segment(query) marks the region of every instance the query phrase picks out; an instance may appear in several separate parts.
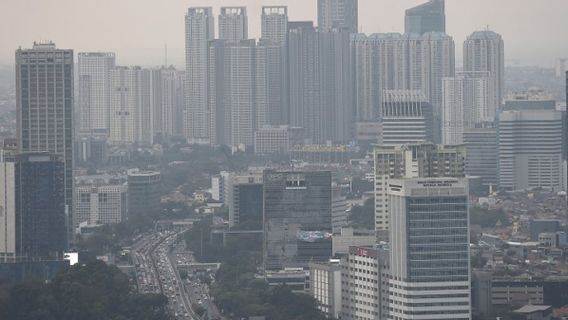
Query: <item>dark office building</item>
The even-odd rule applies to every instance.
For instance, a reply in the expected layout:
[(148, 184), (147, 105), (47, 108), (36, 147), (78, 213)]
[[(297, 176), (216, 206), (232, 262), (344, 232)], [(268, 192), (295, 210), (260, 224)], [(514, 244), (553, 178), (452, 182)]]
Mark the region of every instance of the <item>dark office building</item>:
[(264, 189), (264, 212), (263, 216), (264, 230), (264, 264), (265, 270), (277, 270), (288, 268), (307, 267), (309, 262), (327, 261), (332, 254), (331, 247), (331, 172), (285, 172), (270, 170), (266, 170), (263, 175)]
[(16, 230), (15, 234), (16, 253), (17, 257), (47, 259), (62, 258), (67, 246), (66, 227), (65, 184), (65, 165), (61, 156), (45, 153), (30, 153), (17, 155), (15, 166), (15, 202)]
[(149, 213), (156, 212), (160, 208), (162, 187), (161, 182), (161, 176), (159, 172), (143, 171), (138, 172), (130, 172), (128, 175), (128, 218), (144, 215)]
[(430, 32), (439, 32), (446, 33), (445, 8), (445, 0), (431, 0), (428, 2), (406, 10), (405, 21), (405, 33), (410, 34), (412, 33), (420, 35)]

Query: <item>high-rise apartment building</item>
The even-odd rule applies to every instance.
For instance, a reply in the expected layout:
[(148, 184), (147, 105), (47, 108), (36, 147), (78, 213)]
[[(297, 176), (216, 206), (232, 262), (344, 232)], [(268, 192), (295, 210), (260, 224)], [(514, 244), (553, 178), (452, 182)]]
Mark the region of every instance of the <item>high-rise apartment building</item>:
[(154, 110), (155, 104), (152, 85), (155, 80), (153, 76), (154, 72), (148, 69), (143, 69), (139, 67), (121, 67), (114, 68), (111, 72), (111, 82), (110, 131), (109, 142), (116, 145), (131, 144), (138, 144), (150, 146), (153, 144), (154, 134)]
[(520, 100), (506, 101), (504, 108), (500, 113), (498, 119), (499, 188), (506, 190), (519, 190), (536, 187), (551, 188), (555, 190), (561, 190), (563, 186), (562, 144), (563, 134), (563, 124), (562, 113), (556, 110), (554, 101), (547, 106), (548, 101), (530, 100)]
[(248, 39), (248, 20), (246, 7), (222, 7), (219, 17), (219, 40), (230, 40), (235, 41)]
[(462, 144), (464, 131), (484, 122), (490, 122), (494, 121), (496, 111), (498, 106), (493, 93), (494, 89), (489, 72), (465, 72), (459, 74), (455, 77), (443, 79), (442, 122), (442, 143), (450, 145)]
[(73, 50), (56, 48), (55, 44), (51, 43), (34, 43), (32, 49), (17, 49), (16, 54), (16, 90), (18, 147), (20, 152), (47, 152), (62, 156), (64, 164), (64, 183), (65, 189), (64, 202), (67, 218), (63, 223), (67, 224), (69, 237), (71, 239), (72, 230), (73, 184), (73, 142), (74, 130), (73, 115), (74, 91)]
[(209, 91), (210, 97), (209, 102), (212, 119), (211, 124), (212, 140), (213, 144), (224, 144), (236, 147), (241, 146), (252, 147), (254, 143), (254, 132), (268, 123), (270, 117), (268, 107), (268, 84), (267, 47), (257, 45), (255, 40), (227, 41), (223, 40), (214, 40), (210, 45), (209, 67), (210, 77)]
[(315, 143), (323, 143), (327, 141), (344, 142), (350, 141), (353, 128), (352, 114), (353, 90), (353, 73), (349, 41), (351, 36), (345, 32), (317, 32), (311, 23), (298, 23), (290, 27), (288, 47), (290, 88), (290, 125), (305, 128), (306, 138)]
[(433, 107), (435, 129), (434, 136), (435, 140), (440, 140), (441, 107), (442, 101), (442, 78), (447, 77), (453, 77), (455, 73), (454, 43), (452, 38), (444, 33), (432, 32), (423, 35), (411, 34), (402, 35), (397, 33), (366, 35), (360, 34), (351, 38), (355, 64), (355, 98), (357, 121), (378, 121), (382, 116), (383, 94), (384, 90), (420, 90)]
[(184, 96), (185, 84), (185, 73), (171, 66), (161, 68), (156, 70), (152, 70), (153, 79), (152, 84), (153, 100), (154, 104), (153, 108), (153, 118), (154, 134), (157, 139), (163, 140), (175, 136), (179, 137), (183, 136), (183, 112), (185, 104)]
[(439, 32), (446, 33), (445, 0), (430, 0), (428, 2), (407, 10), (405, 16), (405, 33), (410, 34), (416, 34), (421, 35), (430, 32)]
[(128, 200), (127, 204), (128, 208), (128, 218), (144, 215), (150, 213), (156, 212), (160, 208), (162, 188), (160, 172), (150, 171), (133, 171), (128, 173)]
[(286, 45), (288, 30), (288, 11), (286, 6), (262, 6), (261, 27), (261, 37), (262, 41), (267, 41), (275, 44)]
[(358, 0), (318, 0), (317, 4), (318, 6), (318, 30), (321, 32), (328, 32), (332, 30), (342, 30), (348, 33), (358, 33)]
[(265, 270), (280, 270), (286, 268), (308, 267), (308, 262), (320, 262), (327, 261), (331, 256), (331, 233), (332, 229), (331, 220), (331, 205), (332, 201), (331, 188), (331, 172), (327, 171), (315, 172), (285, 171), (265, 170), (263, 175), (264, 191), (264, 209), (263, 214), (264, 242), (263, 253)]
[(433, 110), (432, 106), (426, 99), (423, 93), (417, 90), (386, 90), (383, 94), (384, 98), (383, 105), (383, 115), (381, 125), (381, 136), (379, 140), (381, 144), (388, 145), (397, 145), (422, 142), (424, 143), (434, 141), (434, 128)]
[(463, 146), (445, 146), (430, 144), (409, 144), (407, 145), (381, 146), (376, 146), (374, 151), (375, 171), (375, 230), (380, 231), (389, 230), (389, 226), (390, 206), (387, 194), (389, 181), (392, 179), (425, 177), (423, 178), (436, 177), (465, 177), (465, 150)]
[(186, 100), (186, 107), (184, 111), (184, 135), (190, 143), (195, 143), (206, 144), (210, 143), (210, 113), (208, 109), (208, 53), (209, 41), (214, 39), (214, 19), (212, 8), (208, 7), (193, 7), (188, 9), (187, 15), (185, 17), (185, 38), (186, 70), (186, 88), (185, 92)]
[(110, 125), (110, 104), (112, 91), (111, 90), (111, 71), (115, 66), (115, 53), (92, 52), (78, 53), (78, 108), (79, 132), (81, 136), (91, 137), (96, 136), (108, 137)]
[(463, 141), (466, 151), (466, 172), (468, 176), (475, 177), (480, 177), (482, 185), (488, 189), (491, 187), (496, 188), (498, 185), (498, 142), (497, 131), (493, 122), (488, 123), (483, 123), (478, 125), (474, 128), (466, 129), (463, 133)]
[(274, 125), (278, 125), (289, 124), (288, 91), (288, 54), (287, 49), (288, 27), (288, 22), (287, 7), (281, 7), (263, 7), (261, 19), (262, 27), (262, 34), (258, 45), (264, 47), (266, 55), (266, 81), (268, 120), (269, 124)]
[(467, 178), (433, 178), (394, 179), (389, 181), (387, 188), (390, 208), (390, 268), (389, 291), (389, 319), (471, 319), (469, 229), (468, 186)]
[(490, 72), (490, 88), (493, 88), (494, 97), (490, 100), (496, 101), (499, 106), (503, 103), (505, 86), (505, 82), (504, 43), (501, 35), (495, 32), (487, 30), (488, 31), (477, 31), (471, 34), (465, 41), (463, 47), (463, 63), (465, 72)]

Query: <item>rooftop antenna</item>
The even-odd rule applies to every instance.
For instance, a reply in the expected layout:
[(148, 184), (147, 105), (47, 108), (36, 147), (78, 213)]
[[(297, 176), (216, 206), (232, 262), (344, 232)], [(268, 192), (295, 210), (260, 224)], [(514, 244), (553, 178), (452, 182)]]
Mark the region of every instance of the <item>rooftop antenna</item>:
[(168, 65), (168, 57), (167, 44), (164, 45), (165, 53), (165, 63), (164, 67), (167, 67)]

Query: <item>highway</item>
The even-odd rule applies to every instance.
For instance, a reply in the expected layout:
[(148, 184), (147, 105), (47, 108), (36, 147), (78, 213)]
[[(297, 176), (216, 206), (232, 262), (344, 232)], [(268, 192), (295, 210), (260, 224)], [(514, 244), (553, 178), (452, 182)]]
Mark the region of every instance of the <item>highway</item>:
[[(162, 294), (168, 298), (168, 310), (175, 319), (186, 320), (220, 320), (224, 319), (215, 305), (209, 295), (209, 288), (205, 280), (214, 281), (214, 270), (187, 271), (187, 279), (182, 279), (178, 265), (187, 265), (196, 262), (192, 254), (185, 246), (183, 235), (186, 230), (179, 231), (156, 231), (145, 233), (137, 238), (131, 248), (131, 259), (135, 267), (137, 288), (140, 293), (151, 293)], [(205, 312), (201, 318), (197, 315), (193, 307), (197, 305), (204, 308)]]

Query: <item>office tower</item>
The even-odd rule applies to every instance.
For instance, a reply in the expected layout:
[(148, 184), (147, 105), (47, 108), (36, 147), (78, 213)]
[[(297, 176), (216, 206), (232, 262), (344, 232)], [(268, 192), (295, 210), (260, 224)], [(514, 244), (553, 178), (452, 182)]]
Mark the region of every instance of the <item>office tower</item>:
[(65, 205), (65, 167), (62, 156), (43, 152), (41, 153), (26, 153), (6, 156), (0, 163), (1, 170), (0, 175), (0, 201), (2, 213), (0, 217), (0, 261), (7, 261), (51, 259), (62, 259), (63, 253), (67, 247), (66, 210)]
[(341, 319), (351, 320), (362, 319), (383, 319), (381, 309), (381, 304), (382, 298), (381, 293), (381, 278), (382, 272), (388, 262), (386, 261), (388, 257), (383, 249), (376, 249), (372, 247), (361, 247), (353, 246), (349, 248), (349, 253), (341, 259), (342, 296)]
[(358, 33), (358, 0), (318, 0), (318, 30), (321, 32), (328, 32), (332, 30), (342, 30), (348, 33)]
[(420, 36), (413, 34), (402, 35), (397, 33), (366, 35), (360, 34), (353, 37), (351, 43), (354, 56), (355, 71), (355, 98), (357, 122), (378, 121), (383, 115), (382, 107), (384, 90), (421, 90), (433, 107), (434, 111), (434, 135), (435, 141), (441, 139), (440, 125), (441, 121), (442, 81), (443, 77), (453, 77), (455, 73), (454, 41), (451, 37), (442, 33), (432, 32)]
[(128, 173), (128, 219), (142, 216), (148, 214), (152, 214), (158, 212), (160, 207), (162, 189), (160, 172), (150, 171), (132, 171)]
[(63, 49), (57, 49), (54, 43), (34, 43), (33, 49), (17, 49), (16, 54), (16, 88), (18, 147), (20, 152), (47, 152), (62, 156), (65, 168), (65, 196), (64, 200), (67, 217), (68, 236), (72, 240), (73, 174), (73, 99), (74, 93), (73, 50)]
[(219, 40), (230, 40), (235, 41), (248, 39), (248, 20), (246, 7), (222, 7), (219, 17)]
[(443, 79), (442, 121), (442, 143), (451, 145), (463, 143), (463, 134), (465, 130), (470, 129), (483, 122), (492, 122), (495, 118), (495, 113), (498, 107), (493, 90), (490, 74), (487, 72), (466, 72), (457, 74), (456, 77)]
[(468, 184), (466, 178), (442, 178), (419, 178), (390, 180), (388, 184), (388, 195), (391, 213), (390, 218), (390, 247), (389, 309), (389, 319), (471, 319), (470, 284), (469, 219), (468, 196)]
[(76, 187), (76, 195), (74, 211), (77, 217), (75, 228), (80, 227), (84, 225), (89, 226), (104, 224), (115, 224), (126, 220), (127, 212), (127, 191), (128, 189), (126, 185), (99, 184), (85, 184)]
[(185, 50), (186, 58), (186, 88), (185, 92), (186, 98), (186, 107), (184, 113), (184, 135), (190, 143), (195, 143), (206, 144), (210, 143), (210, 113), (208, 109), (208, 51), (209, 41), (214, 39), (214, 20), (212, 8), (194, 8), (188, 8), (188, 12), (185, 18), (185, 34), (186, 46)]
[(386, 145), (397, 145), (410, 143), (427, 142), (432, 142), (434, 137), (433, 109), (431, 104), (427, 102), (425, 97), (419, 90), (385, 90), (384, 94), (382, 125), (380, 143)]
[(492, 187), (498, 187), (498, 146), (497, 131), (493, 122), (490, 123), (484, 123), (479, 125), (474, 128), (466, 129), (463, 134), (463, 141), (466, 151), (466, 172), (468, 176), (481, 178), (482, 185), (488, 190)]
[(262, 6), (261, 27), (261, 37), (262, 41), (267, 41), (275, 44), (284, 45), (286, 44), (288, 31), (288, 15), (286, 6)]
[(524, 100), (519, 100), (512, 101), (506, 101), (505, 105), (498, 118), (499, 170), (499, 188), (506, 190), (519, 190), (536, 187), (550, 188), (554, 190), (560, 190), (563, 186), (562, 148), (563, 130), (563, 121), (561, 112), (556, 110), (554, 101)]
[(310, 275), (310, 287), (309, 285), (310, 294), (317, 302), (317, 308), (328, 317), (339, 319), (341, 314), (342, 300), (342, 285), (340, 260), (333, 260), (333, 259), (326, 263), (309, 263)]
[(228, 192), (227, 196), (229, 204), (229, 227), (241, 230), (262, 230), (263, 208), (263, 185), (262, 174), (232, 174), (226, 183)]
[(161, 68), (156, 70), (152, 70), (153, 79), (152, 84), (153, 102), (154, 104), (153, 109), (154, 135), (161, 140), (166, 140), (174, 136), (179, 137), (183, 136), (183, 113), (184, 107), (185, 73), (171, 66)]
[(446, 33), (445, 8), (445, 0), (430, 0), (428, 2), (407, 10), (405, 16), (405, 34), (416, 34), (421, 35), (430, 32), (439, 32)]
[(254, 40), (229, 41), (221, 40), (211, 41), (209, 52), (210, 67), (209, 65), (210, 78), (209, 91), (210, 97), (209, 101), (212, 118), (212, 143), (217, 144), (224, 144), (235, 147), (242, 146), (254, 146), (254, 131), (268, 123), (268, 107), (266, 47), (257, 46)]
[(493, 92), (494, 96), (493, 101), (497, 101), (500, 106), (503, 102), (505, 86), (504, 82), (505, 77), (504, 48), (504, 44), (502, 36), (492, 31), (486, 31), (477, 31), (468, 36), (463, 46), (463, 63), (465, 72), (489, 72), (491, 77), (491, 83), (490, 88), (494, 88)]
[(323, 33), (317, 32), (310, 23), (299, 23), (290, 26), (288, 47), (290, 90), (290, 125), (302, 127), (306, 130), (306, 138), (317, 144), (324, 143), (328, 141), (343, 142), (350, 141), (353, 127), (352, 119), (353, 85), (352, 80), (353, 72), (350, 57), (349, 34), (344, 32), (335, 32)]
[(265, 170), (263, 175), (264, 191), (264, 209), (263, 213), (264, 245), (263, 253), (265, 270), (279, 270), (287, 268), (307, 267), (309, 262), (318, 262), (327, 261), (331, 256), (331, 172), (327, 171), (323, 172), (292, 172), (269, 170)]
[(390, 179), (424, 177), (424, 178), (435, 177), (465, 177), (465, 148), (462, 146), (445, 146), (430, 144), (409, 144), (407, 145), (385, 146), (377, 146), (374, 151), (375, 173), (375, 230), (382, 231), (389, 229), (389, 220), (390, 212), (387, 194)]
[(66, 187), (65, 177), (66, 169), (63, 156), (47, 153), (25, 153), (17, 156), (15, 168), (16, 212), (17, 224), (16, 228), (17, 242), (16, 251), (18, 256), (49, 258), (63, 258), (62, 254), (67, 248), (66, 217), (65, 199)]
[(109, 142), (114, 145), (133, 144), (139, 144), (149, 146), (153, 145), (154, 131), (154, 123), (153, 119), (154, 105), (152, 92), (153, 72), (148, 69), (143, 69), (139, 67), (124, 67), (120, 66), (111, 71), (111, 91), (112, 89), (110, 111), (111, 117)]
[(110, 77), (111, 71), (115, 66), (115, 53), (92, 52), (78, 54), (78, 69), (79, 119), (80, 121), (79, 132), (81, 136), (90, 137), (97, 136), (108, 137), (110, 125), (110, 118), (109, 114), (110, 110), (111, 88)]

